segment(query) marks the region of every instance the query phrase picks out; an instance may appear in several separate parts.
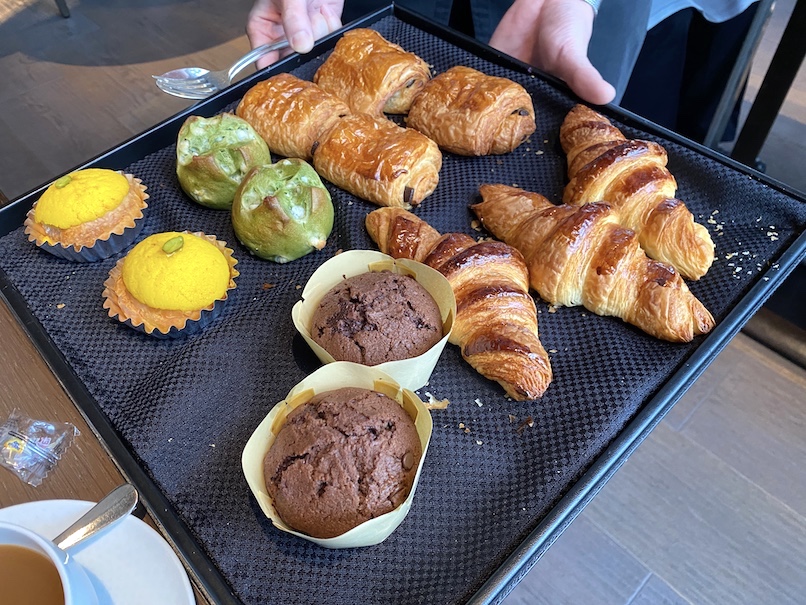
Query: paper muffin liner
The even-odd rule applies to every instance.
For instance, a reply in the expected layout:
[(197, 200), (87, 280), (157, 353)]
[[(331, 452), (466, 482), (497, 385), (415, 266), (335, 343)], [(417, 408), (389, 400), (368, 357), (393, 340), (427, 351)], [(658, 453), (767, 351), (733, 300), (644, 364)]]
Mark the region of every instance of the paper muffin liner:
[(148, 205), (146, 201), (149, 197), (141, 180), (132, 175), (119, 172), (129, 181), (129, 191), (120, 204), (115, 209), (93, 221), (63, 230), (46, 226), (35, 221), (36, 201), (28, 212), (24, 224), (24, 231), (29, 240), (44, 250), (60, 258), (75, 262), (96, 262), (109, 257), (127, 248), (136, 240), (143, 228), (143, 211)]
[[(371, 546), (384, 541), (402, 522), (410, 510), (425, 458), (433, 428), (432, 418), (424, 402), (412, 391), (403, 387), (389, 375), (379, 369), (349, 362), (337, 361), (320, 368), (291, 389), (286, 398), (275, 405), (249, 438), (242, 454), (242, 466), (246, 481), (264, 513), (277, 529), (313, 542), (323, 547), (335, 549)], [(363, 388), (383, 393), (400, 404), (413, 420), (423, 450), (409, 495), (403, 503), (394, 510), (364, 522), (341, 535), (330, 538), (316, 538), (292, 529), (284, 523), (276, 511), (266, 488), (264, 474), (264, 459), (289, 413), (318, 394), (346, 387)]]
[(179, 311), (156, 309), (144, 304), (133, 297), (126, 288), (122, 276), (122, 270), (126, 257), (121, 258), (110, 271), (109, 276), (104, 283), (103, 295), (104, 299), (103, 307), (108, 310), (109, 316), (136, 330), (157, 338), (166, 339), (184, 337), (199, 333), (220, 315), (224, 305), (230, 297), (230, 293), (236, 286), (235, 279), (240, 273), (235, 267), (238, 261), (233, 255), (233, 250), (226, 247), (226, 242), (217, 240), (214, 236), (202, 233), (185, 231), (181, 233), (200, 237), (215, 245), (225, 255), (230, 271), (230, 279), (223, 297), (204, 308), (192, 311)]
[(454, 293), (447, 279), (439, 272), (421, 263), (407, 259), (396, 259), (380, 252), (369, 250), (353, 250), (338, 254), (321, 265), (311, 276), (302, 292), (302, 300), (297, 302), (292, 309), (292, 319), (296, 328), (320, 360), (326, 364), (334, 362), (333, 356), (312, 339), (310, 331), (313, 316), (322, 299), (329, 290), (346, 278), (373, 271), (388, 271), (413, 277), (430, 293), (439, 307), (443, 325), (443, 338), (426, 352), (418, 356), (401, 360), (385, 362), (374, 367), (388, 374), (405, 389), (416, 390), (427, 384), (452, 331), (456, 310)]

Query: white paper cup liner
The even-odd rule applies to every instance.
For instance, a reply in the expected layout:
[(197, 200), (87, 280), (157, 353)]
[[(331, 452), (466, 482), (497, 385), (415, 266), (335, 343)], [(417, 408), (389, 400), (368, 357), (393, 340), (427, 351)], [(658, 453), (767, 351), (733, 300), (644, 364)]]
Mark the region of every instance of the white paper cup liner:
[[(430, 412), (415, 393), (402, 387), (387, 374), (379, 369), (349, 362), (334, 362), (320, 368), (291, 389), (285, 399), (275, 405), (250, 437), (242, 453), (242, 468), (248, 484), (264, 513), (278, 529), (315, 543), (323, 547), (336, 549), (369, 546), (382, 542), (401, 524), (411, 507), (425, 458), (433, 427)], [(392, 511), (369, 520), (338, 536), (330, 538), (316, 538), (292, 529), (285, 524), (277, 513), (267, 492), (264, 475), (264, 459), (287, 415), (297, 407), (309, 401), (314, 395), (345, 387), (363, 388), (380, 392), (397, 401), (412, 418), (421, 443), (422, 453), (409, 495), (401, 505)]]
[(421, 263), (407, 259), (396, 259), (380, 252), (368, 250), (353, 250), (338, 254), (321, 265), (311, 276), (302, 292), (302, 300), (296, 303), (292, 310), (292, 319), (296, 328), (323, 364), (335, 362), (334, 357), (312, 339), (310, 331), (313, 316), (325, 294), (333, 287), (346, 278), (369, 272), (386, 270), (413, 277), (427, 290), (438, 304), (443, 324), (443, 338), (426, 352), (416, 357), (379, 364), (374, 367), (388, 374), (405, 389), (416, 390), (427, 384), (451, 333), (456, 313), (456, 302), (451, 286), (441, 273)]

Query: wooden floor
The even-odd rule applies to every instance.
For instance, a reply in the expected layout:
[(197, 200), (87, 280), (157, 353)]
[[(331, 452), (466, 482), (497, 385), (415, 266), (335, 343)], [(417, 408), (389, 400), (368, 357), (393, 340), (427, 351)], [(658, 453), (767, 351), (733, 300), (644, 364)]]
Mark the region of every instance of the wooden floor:
[(667, 604), (803, 604), (806, 586), (806, 370), (787, 362), (744, 335), (739, 335), (717, 359), (504, 602), (508, 605), (583, 603), (608, 605)]
[[(777, 604), (806, 603), (806, 372), (742, 334), (720, 356), (504, 602), (508, 604)], [(53, 0), (2, 0), (0, 14), (0, 189), (12, 199), (180, 111), (188, 102), (159, 93), (149, 76), (182, 65), (222, 67), (249, 48), (242, 31), (251, 0), (166, 0), (142, 2), (115, 0), (67, 0), (73, 15), (63, 20)], [(761, 154), (770, 175), (806, 192), (803, 145), (806, 137), (806, 85), (800, 76)], [(780, 0), (749, 82), (748, 98), (752, 98), (794, 0)]]

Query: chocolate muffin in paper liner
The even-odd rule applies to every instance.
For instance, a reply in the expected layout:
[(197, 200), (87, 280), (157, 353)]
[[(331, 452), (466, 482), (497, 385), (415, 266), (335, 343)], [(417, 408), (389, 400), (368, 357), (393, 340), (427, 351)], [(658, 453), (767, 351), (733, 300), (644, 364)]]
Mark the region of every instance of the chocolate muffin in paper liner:
[(337, 360), (373, 365), (414, 357), (425, 353), (443, 337), (442, 321), (439, 307), (427, 290), (412, 277), (387, 271), (362, 273), (346, 278), (325, 294), (314, 313), (310, 332), (313, 339)]
[(352, 362), (339, 361), (312, 337), (313, 321), (314, 314), (327, 293), (346, 279), (368, 273), (384, 271), (411, 277), (426, 290), (436, 303), (440, 312), (442, 338), (422, 354), (369, 366), (387, 374), (405, 389), (415, 390), (425, 386), (451, 334), (456, 313), (456, 303), (452, 289), (445, 276), (430, 267), (409, 259), (395, 259), (378, 251), (368, 250), (350, 250), (337, 254), (325, 262), (311, 275), (302, 292), (302, 299), (295, 304), (292, 310), (292, 319), (297, 330), (323, 364)]
[(382, 393), (363, 388), (345, 387), (317, 394), (287, 416), (265, 458), (264, 465), (265, 484), (277, 513), (289, 527), (316, 538), (329, 538), (341, 535), (364, 522), (394, 510), (404, 502), (411, 491), (422, 453), (421, 443), (413, 421), (399, 404)]
[(149, 197), (142, 182), (133, 175), (107, 169), (91, 168), (74, 172), (64, 176), (52, 183), (34, 204), (26, 215), (24, 231), (29, 240), (42, 249), (60, 258), (75, 262), (95, 262), (110, 257), (131, 245), (139, 235), (143, 226), (144, 209), (148, 206), (146, 201)]

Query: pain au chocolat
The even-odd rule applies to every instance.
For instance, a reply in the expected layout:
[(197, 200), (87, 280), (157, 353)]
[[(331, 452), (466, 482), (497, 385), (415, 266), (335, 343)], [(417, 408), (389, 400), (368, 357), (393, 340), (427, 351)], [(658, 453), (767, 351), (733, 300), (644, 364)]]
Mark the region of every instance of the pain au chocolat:
[(430, 67), (418, 56), (387, 40), (375, 30), (359, 28), (345, 33), (336, 45), (332, 53), (315, 74), (313, 81), (324, 89), (344, 100), (355, 113), (365, 113), (381, 118), (384, 113), (395, 114), (405, 114), (409, 109), (413, 98), (430, 78)]
[(319, 174), (332, 183), (361, 198), (381, 206), (404, 207), (416, 206), (436, 189), (443, 157), (436, 143), (416, 130), (401, 127), (383, 118), (375, 118), (366, 114), (353, 114), (338, 121), (320, 140), (314, 151), (313, 158), (314, 167)]
[(312, 159), (312, 149), (319, 136), (341, 118), (350, 113), (350, 109), (344, 101), (311, 82), (300, 79), (288, 73), (281, 73), (255, 85), (246, 93), (236, 109), (236, 114), (250, 123), (267, 143), (273, 152), (291, 158)]
[(522, 86), (508, 79), (488, 75), (466, 66), (456, 66), (437, 76), (426, 84), (413, 101), (407, 119), (407, 125), (423, 133), (435, 141), (442, 149), (459, 155), (474, 156), (509, 153), (520, 145), (535, 129), (535, 112), (532, 98)]

